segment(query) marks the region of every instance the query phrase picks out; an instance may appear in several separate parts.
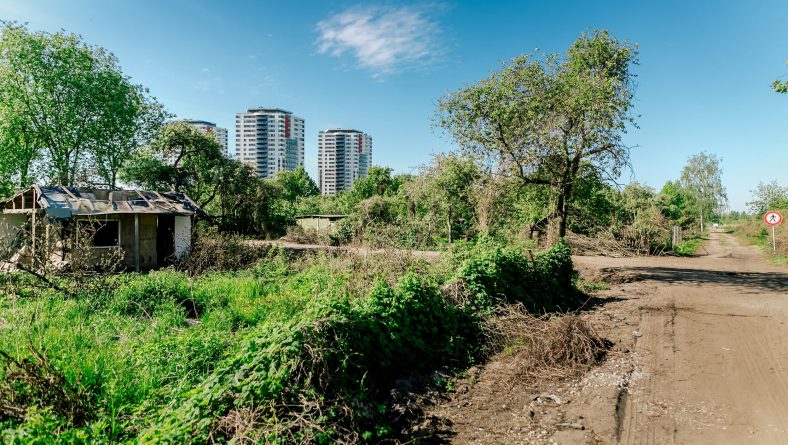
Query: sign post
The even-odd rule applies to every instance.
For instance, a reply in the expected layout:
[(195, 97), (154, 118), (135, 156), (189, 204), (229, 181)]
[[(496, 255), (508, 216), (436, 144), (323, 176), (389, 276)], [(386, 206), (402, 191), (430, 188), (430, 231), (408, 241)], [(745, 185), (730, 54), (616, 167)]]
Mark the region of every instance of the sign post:
[(772, 230), (772, 237), (773, 251), (776, 252), (776, 246), (775, 227), (781, 223), (783, 219), (782, 215), (776, 211), (769, 211), (764, 214), (763, 218), (766, 223), (771, 226)]

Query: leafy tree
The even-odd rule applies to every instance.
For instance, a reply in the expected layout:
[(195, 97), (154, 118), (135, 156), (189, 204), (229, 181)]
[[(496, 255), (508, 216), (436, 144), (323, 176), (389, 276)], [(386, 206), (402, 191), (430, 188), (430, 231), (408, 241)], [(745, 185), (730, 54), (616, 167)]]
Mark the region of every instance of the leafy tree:
[(382, 196), (392, 196), (397, 194), (402, 183), (402, 179), (392, 175), (393, 169), (386, 167), (374, 166), (370, 168), (366, 177), (360, 178), (355, 181), (352, 188), (345, 193), (345, 197), (351, 206), (356, 204), (375, 195)]
[(40, 150), (28, 126), (28, 122), (24, 115), (16, 112), (20, 108), (19, 104), (13, 102), (12, 98), (0, 91), (4, 105), (0, 103), (0, 174), (2, 174), (3, 182), (2, 186), (6, 189), (6, 194), (16, 188), (26, 188), (35, 183), (34, 164), (41, 156)]
[(126, 162), (140, 154), (140, 149), (147, 143), (154, 139), (158, 131), (169, 114), (165, 112), (160, 104), (147, 96), (148, 89), (122, 81), (109, 83), (104, 93), (111, 96), (114, 102), (124, 106), (118, 106), (113, 114), (106, 116), (107, 124), (101, 127), (100, 142), (92, 146), (92, 162), (95, 168), (95, 174), (105, 185), (111, 188), (116, 188), (120, 172)]
[(294, 202), (300, 197), (316, 196), (320, 194), (320, 191), (313, 179), (308, 175), (303, 167), (299, 167), (293, 171), (281, 171), (277, 173), (276, 182), (283, 188), (283, 193), (282, 198), (290, 202)]
[(11, 160), (11, 166), (20, 186), (31, 183), (30, 171), (34, 160), (42, 158), (46, 161), (43, 171), (51, 182), (72, 186), (90, 174), (84, 169), (89, 165), (88, 158), (93, 160), (99, 176), (112, 186), (121, 160), (130, 155), (161, 121), (164, 115), (160, 105), (146, 95), (146, 90), (130, 83), (129, 78), (122, 74), (115, 56), (102, 48), (88, 45), (78, 35), (62, 32), (52, 34), (28, 31), (24, 26), (9, 22), (1, 22), (0, 30), (0, 117), (3, 121), (0, 136), (0, 148), (4, 157)]
[(695, 220), (694, 213), (697, 205), (691, 193), (681, 185), (681, 181), (667, 181), (658, 196), (659, 203), (662, 214), (672, 222), (686, 228), (693, 224)]
[(577, 186), (573, 193), (573, 202), (569, 209), (570, 213), (573, 217), (569, 222), (569, 229), (576, 233), (591, 235), (609, 229), (616, 209), (615, 201), (618, 190), (612, 188), (600, 175), (599, 171), (591, 166), (584, 164), (579, 173), (581, 180), (577, 180)]
[(623, 242), (631, 248), (644, 253), (653, 253), (659, 249), (664, 249), (669, 243), (669, 223), (658, 207), (657, 195), (652, 188), (633, 182), (624, 187), (619, 196), (618, 204), (619, 208), (614, 226), (614, 233), (617, 239)]
[(185, 192), (201, 206), (205, 206), (215, 199), (222, 183), (228, 175), (238, 171), (222, 154), (221, 146), (212, 135), (201, 131), (182, 121), (174, 121), (163, 126), (152, 145), (136, 158), (130, 159), (124, 167), (122, 177), (124, 181), (146, 188), (157, 190), (171, 190), (177, 192)]
[(700, 231), (704, 230), (704, 218), (716, 215), (723, 210), (727, 203), (726, 191), (721, 179), (722, 172), (721, 165), (721, 159), (716, 155), (705, 152), (701, 152), (690, 157), (682, 171), (680, 180), (681, 184), (687, 191), (694, 201), (695, 211), (699, 218)]
[(454, 238), (454, 227), (460, 218), (469, 224), (475, 220), (474, 209), (474, 186), (481, 173), (471, 158), (463, 158), (454, 154), (440, 154), (435, 156), (430, 164), (422, 167), (417, 179), (408, 183), (407, 187), (410, 191), (410, 195), (425, 208), (428, 214), (439, 216), (445, 220), (448, 243), (452, 242)]
[(225, 168), (223, 180), (219, 182), (218, 193), (218, 200), (215, 204), (215, 212), (218, 216), (219, 226), (223, 231), (249, 235), (262, 236), (266, 238), (282, 235), (287, 225), (292, 223), (287, 204), (282, 198), (285, 192), (281, 184), (276, 181), (260, 178), (254, 169), (235, 161), (228, 161)]
[(781, 187), (775, 180), (768, 183), (759, 182), (755, 190), (750, 191), (753, 195), (753, 200), (747, 203), (750, 211), (757, 215), (762, 214), (771, 209), (778, 208), (784, 208), (788, 207), (788, 187)]
[(448, 95), (440, 100), (437, 115), (438, 124), (452, 136), (466, 152), (478, 157), (492, 160), (505, 171), (519, 179), (523, 187), (534, 185), (549, 187), (553, 196), (553, 209), (550, 217), (558, 221), (558, 236), (565, 236), (570, 203), (582, 178), (581, 167), (585, 164), (597, 170), (601, 176), (617, 176), (629, 160), (629, 148), (623, 145), (621, 139), (628, 125), (635, 123), (631, 111), (633, 97), (634, 75), (630, 69), (636, 62), (636, 48), (610, 36), (607, 31), (595, 31), (590, 34), (582, 34), (561, 57), (555, 53), (538, 60), (527, 55), (518, 57), (499, 71), (475, 84)]

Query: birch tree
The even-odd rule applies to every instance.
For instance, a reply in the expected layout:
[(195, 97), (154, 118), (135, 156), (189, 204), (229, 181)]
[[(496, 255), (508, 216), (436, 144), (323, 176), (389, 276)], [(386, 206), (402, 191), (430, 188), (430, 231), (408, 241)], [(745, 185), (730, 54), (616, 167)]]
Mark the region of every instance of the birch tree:
[(727, 203), (727, 194), (721, 178), (722, 174), (721, 161), (718, 155), (702, 152), (690, 157), (681, 173), (680, 181), (682, 185), (694, 199), (697, 214), (699, 218), (699, 227), (702, 232), (705, 226), (704, 222), (706, 218), (724, 209)]

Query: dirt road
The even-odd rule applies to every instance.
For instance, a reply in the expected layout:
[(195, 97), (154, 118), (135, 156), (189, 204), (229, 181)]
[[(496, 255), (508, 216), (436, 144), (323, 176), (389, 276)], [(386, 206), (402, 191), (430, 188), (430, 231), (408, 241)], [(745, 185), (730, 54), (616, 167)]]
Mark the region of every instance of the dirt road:
[[(433, 411), (435, 415), (447, 419), (451, 432), (445, 437), (452, 443), (514, 444), (519, 443), (724, 444), (788, 444), (788, 269), (768, 264), (754, 249), (739, 245), (731, 235), (713, 232), (700, 256), (693, 258), (655, 257), (630, 258), (576, 257), (575, 263), (586, 274), (603, 277), (614, 284), (596, 300), (594, 309), (583, 315), (617, 345), (604, 365), (585, 376), (581, 381), (538, 386), (508, 382), (495, 369), (503, 366), (493, 361), (472, 378), (473, 384)], [(538, 397), (547, 393), (556, 397)]]
[[(732, 236), (719, 232), (711, 234), (705, 248), (708, 254), (695, 258), (642, 258), (601, 262), (622, 268), (622, 275), (632, 274), (637, 280), (643, 295), (630, 302), (637, 306), (639, 320), (633, 349), (639, 356), (638, 371), (642, 377), (624, 389), (618, 401), (615, 440), (624, 444), (707, 443), (721, 444), (788, 443), (788, 296), (788, 274), (785, 270), (768, 264), (757, 251), (739, 245)], [(601, 259), (580, 259), (580, 263), (593, 264)]]

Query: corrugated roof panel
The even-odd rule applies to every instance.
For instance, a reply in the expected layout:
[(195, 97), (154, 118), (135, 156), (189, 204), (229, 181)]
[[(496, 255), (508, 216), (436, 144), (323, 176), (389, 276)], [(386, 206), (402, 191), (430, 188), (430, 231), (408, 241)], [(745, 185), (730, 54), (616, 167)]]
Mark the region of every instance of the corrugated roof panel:
[(118, 191), (112, 191), (97, 189), (69, 188), (46, 186), (37, 187), (40, 192), (39, 204), (49, 216), (61, 219), (69, 218), (73, 216), (127, 213), (166, 214), (190, 216), (199, 213), (203, 213), (186, 194), (178, 193), (161, 194), (156, 192), (128, 190)]

